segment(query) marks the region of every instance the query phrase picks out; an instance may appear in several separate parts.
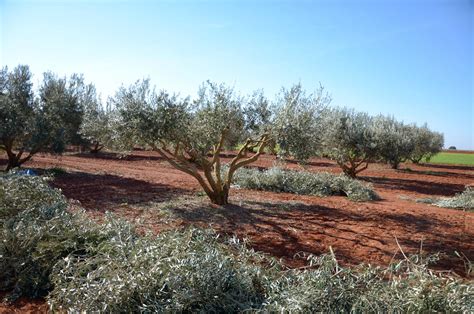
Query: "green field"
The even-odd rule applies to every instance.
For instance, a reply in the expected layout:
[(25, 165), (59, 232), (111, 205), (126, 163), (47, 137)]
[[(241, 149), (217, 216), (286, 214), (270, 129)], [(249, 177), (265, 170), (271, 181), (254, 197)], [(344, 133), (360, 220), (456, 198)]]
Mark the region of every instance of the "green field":
[(470, 165), (474, 166), (474, 154), (464, 153), (454, 153), (442, 152), (432, 157), (429, 163), (438, 164), (453, 164), (466, 165)]

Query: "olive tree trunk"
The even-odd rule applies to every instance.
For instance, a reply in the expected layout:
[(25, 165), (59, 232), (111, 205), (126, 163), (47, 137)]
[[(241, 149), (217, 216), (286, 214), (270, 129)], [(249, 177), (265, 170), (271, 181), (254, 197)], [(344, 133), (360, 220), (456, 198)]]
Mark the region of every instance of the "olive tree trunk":
[[(262, 135), (259, 140), (248, 139), (228, 165), (228, 170), (226, 174), (221, 173), (221, 164), (220, 155), (222, 151), (227, 131), (223, 130), (219, 143), (213, 147), (210, 160), (207, 155), (202, 155), (193, 150), (189, 144), (183, 142), (173, 143), (173, 149), (169, 148), (169, 143), (161, 142), (161, 146), (158, 147), (152, 144), (153, 149), (156, 151), (175, 168), (192, 176), (197, 180), (212, 203), (219, 205), (224, 205), (228, 204), (229, 193), (233, 175), (236, 170), (249, 164), (257, 160), (263, 152), (268, 140), (268, 135)], [(255, 148), (258, 148), (255, 153), (250, 152)]]
[(7, 154), (8, 160), (7, 165), (5, 170), (8, 171), (15, 168), (19, 167), (24, 163), (31, 159), (32, 157), (36, 152), (36, 150), (31, 150), (26, 157), (22, 157), (24, 153), (24, 149), (20, 149), (17, 153), (14, 152), (13, 147), (13, 143), (10, 141), (3, 144), (2, 149), (3, 151), (4, 149)]

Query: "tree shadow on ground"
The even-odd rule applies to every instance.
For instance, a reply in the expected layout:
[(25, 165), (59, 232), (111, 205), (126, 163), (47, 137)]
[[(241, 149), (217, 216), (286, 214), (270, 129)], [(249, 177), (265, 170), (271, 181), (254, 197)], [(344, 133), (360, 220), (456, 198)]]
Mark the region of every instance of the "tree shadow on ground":
[(127, 155), (117, 153), (109, 152), (99, 152), (95, 154), (91, 153), (79, 153), (71, 154), (70, 156), (83, 158), (96, 159), (110, 160), (125, 161), (164, 161), (163, 157), (157, 156), (149, 156), (137, 155), (132, 153)]
[[(306, 166), (321, 167), (337, 167), (337, 164), (328, 162), (320, 161), (307, 161), (303, 164)], [(289, 159), (285, 159), (285, 163), (286, 162), (290, 164), (300, 164), (301, 162), (297, 160)]]
[(474, 171), (474, 166), (462, 165), (457, 165), (439, 164), (421, 163), (422, 164), (418, 164), (418, 166), (423, 167), (436, 168), (440, 169), (453, 170), (461, 170)]
[(397, 171), (409, 174), (418, 175), (426, 175), (442, 177), (451, 178), (449, 177), (456, 178), (462, 178), (467, 179), (474, 180), (474, 174), (470, 174), (454, 172), (442, 171), (420, 170), (415, 170), (408, 168), (406, 169), (400, 169)]
[[(474, 258), (474, 253), (464, 235), (439, 235), (434, 231), (436, 226), (452, 227), (449, 223), (432, 217), (425, 217), (403, 213), (361, 213), (317, 205), (257, 202), (252, 201), (237, 205), (233, 204), (222, 207), (201, 205), (200, 207), (192, 206), (182, 206), (170, 209), (173, 215), (190, 224), (210, 227), (221, 233), (248, 238), (253, 248), (283, 259), (288, 265), (296, 267), (305, 265), (305, 258), (294, 258), (300, 252), (317, 255), (328, 253), (330, 245), (335, 249), (337, 258), (344, 264), (356, 265), (364, 261), (372, 261), (386, 263), (398, 252), (393, 231), (404, 234), (401, 238), (407, 253), (417, 253), (421, 242), (412, 240), (413, 234), (427, 235), (423, 247), (425, 252), (434, 253), (445, 250), (466, 252), (469, 258)], [(463, 271), (461, 263), (457, 260), (445, 263), (445, 269), (454, 268), (458, 273)]]
[(168, 201), (175, 198), (179, 195), (192, 193), (188, 190), (181, 189), (162, 184), (151, 183), (146, 181), (129, 178), (108, 174), (93, 174), (81, 172), (71, 172), (56, 177), (51, 183), (53, 187), (60, 188), (66, 197), (80, 201), (82, 207), (91, 210), (98, 210), (102, 211), (109, 210), (118, 205), (127, 204), (134, 204), (146, 202), (161, 202)]
[(417, 180), (411, 180), (394, 178), (378, 177), (362, 177), (362, 176), (357, 179), (363, 180), (369, 182), (373, 184), (377, 187), (386, 189), (391, 190), (404, 190), (418, 193), (431, 195), (452, 196), (460, 192), (464, 191), (465, 187), (463, 184), (455, 184), (443, 183), (429, 182)]

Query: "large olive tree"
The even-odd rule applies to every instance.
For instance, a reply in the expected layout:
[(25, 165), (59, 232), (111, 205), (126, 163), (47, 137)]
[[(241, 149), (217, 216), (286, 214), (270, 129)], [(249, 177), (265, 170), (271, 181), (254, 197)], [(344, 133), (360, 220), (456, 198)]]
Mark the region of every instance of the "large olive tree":
[[(65, 77), (59, 77), (51, 72), (44, 73), (43, 82), (39, 90), (39, 95), (41, 108), (48, 120), (52, 125), (53, 136), (57, 139), (56, 142), (62, 145), (70, 144), (77, 145), (82, 144), (82, 138), (79, 131), (81, 126), (84, 113), (85, 103), (89, 102), (96, 92), (94, 86), (85, 84), (83, 76), (76, 74), (71, 75), (69, 79)], [(57, 148), (61, 150), (64, 148)]]
[(322, 121), (322, 114), (332, 99), (324, 92), (324, 88), (320, 87), (314, 94), (307, 94), (300, 84), (296, 84), (289, 89), (283, 88), (277, 96), (274, 106), (275, 115), (273, 123), (273, 133), (280, 148), (280, 154), (283, 156), (292, 156), (298, 160), (303, 162), (317, 154), (321, 147)]
[(368, 114), (345, 109), (335, 109), (326, 111), (324, 122), (324, 131), (322, 135), (322, 139), (324, 155), (336, 161), (346, 175), (353, 177), (368, 167), (368, 163), (376, 157), (377, 147), (374, 136), (373, 124), (373, 120)]
[[(243, 117), (241, 99), (235, 95), (233, 90), (225, 86), (207, 82), (200, 88), (197, 99), (192, 102), (187, 99), (182, 99), (175, 95), (171, 95), (164, 91), (156, 92), (150, 87), (148, 80), (137, 82), (128, 88), (122, 87), (111, 100), (118, 111), (119, 120), (117, 124), (117, 131), (120, 135), (122, 146), (131, 148), (135, 143), (146, 146), (157, 152), (174, 167), (194, 177), (200, 184), (211, 201), (216, 204), (223, 205), (227, 204), (233, 175), (237, 169), (256, 161), (262, 153), (269, 137), (264, 133), (257, 139), (247, 138), (241, 148), (228, 164), (227, 170), (224, 174), (220, 154), (225, 147), (232, 147), (239, 141), (244, 130), (244, 121)], [(249, 150), (257, 146), (257, 151), (251, 154)]]
[[(41, 143), (41, 139), (37, 137), (39, 120), (38, 117), (39, 110), (38, 105), (34, 100), (31, 78), (32, 75), (27, 65), (20, 65), (9, 72), (7, 67), (2, 68), (0, 75), (0, 148), (5, 151), (8, 157), (7, 170), (18, 166), (30, 159), (33, 154), (39, 149), (38, 139)], [(24, 153), (28, 150), (30, 151), (28, 155), (24, 157)]]
[(81, 123), (83, 108), (82, 103), (87, 93), (82, 76), (74, 75), (69, 80), (60, 78), (51, 73), (45, 73), (39, 91), (38, 97), (34, 97), (33, 86), (31, 79), (32, 75), (28, 66), (20, 65), (11, 71), (4, 67), (0, 73), (0, 146), (6, 153), (8, 157), (7, 170), (20, 166), (40, 151), (45, 151), (61, 153), (67, 144), (81, 141), (77, 131)]

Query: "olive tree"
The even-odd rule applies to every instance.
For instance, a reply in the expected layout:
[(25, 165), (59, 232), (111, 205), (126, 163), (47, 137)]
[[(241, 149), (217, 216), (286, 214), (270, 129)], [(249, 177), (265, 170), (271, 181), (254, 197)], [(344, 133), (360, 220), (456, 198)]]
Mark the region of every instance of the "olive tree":
[(415, 144), (412, 136), (411, 127), (406, 125), (401, 122), (397, 121), (392, 117), (387, 117), (380, 115), (374, 118), (374, 137), (377, 148), (377, 153), (378, 159), (387, 163), (390, 164), (393, 169), (398, 169), (400, 163), (406, 161), (412, 154), (414, 150)]
[(280, 154), (283, 156), (291, 156), (303, 162), (317, 154), (320, 148), (322, 128), (322, 114), (325, 109), (331, 100), (328, 94), (324, 92), (324, 88), (320, 87), (314, 94), (307, 94), (301, 84), (297, 84), (288, 89), (282, 88), (274, 104), (275, 117), (273, 123), (273, 131), (276, 141), (280, 148)]
[(106, 146), (112, 146), (111, 141), (112, 143), (114, 135), (113, 130), (114, 112), (109, 104), (103, 106), (95, 91), (95, 87), (89, 86), (90, 91), (88, 92), (84, 102), (84, 113), (80, 130), (80, 134), (89, 146), (90, 152), (96, 154)]
[(70, 80), (57, 78), (53, 73), (45, 73), (42, 84), (39, 89), (39, 95), (35, 98), (31, 79), (32, 75), (27, 65), (19, 65), (10, 72), (5, 66), (0, 73), (0, 147), (6, 152), (8, 159), (7, 170), (20, 166), (40, 151), (46, 151), (58, 153), (62, 152), (67, 144), (80, 141), (80, 137), (77, 132), (82, 118), (82, 101), (87, 93), (82, 76), (73, 75)]
[[(175, 168), (192, 176), (198, 181), (211, 201), (216, 204), (223, 205), (228, 204), (228, 197), (233, 175), (237, 169), (256, 161), (263, 151), (267, 142), (268, 137), (265, 133), (257, 139), (248, 138), (232, 160), (228, 163), (227, 170), (223, 171), (220, 154), (225, 147), (232, 147), (244, 132), (244, 122), (241, 103), (241, 99), (237, 97), (232, 89), (225, 86), (207, 82), (200, 88), (197, 99), (192, 102), (188, 99), (183, 99), (164, 91), (156, 92), (151, 88), (148, 80), (141, 80), (127, 88), (121, 87), (112, 100), (117, 109), (120, 122), (117, 123), (118, 133), (122, 139), (121, 145), (131, 147), (135, 144), (145, 145), (158, 153)], [(256, 153), (250, 153), (250, 148), (258, 147)]]
[(271, 124), (272, 115), (272, 111), (270, 107), (270, 103), (261, 90), (256, 91), (247, 99), (245, 107), (244, 106), (243, 111), (245, 122), (245, 130), (248, 135), (255, 135), (267, 130), (268, 130)]
[(430, 130), (426, 124), (421, 127), (413, 126), (411, 129), (411, 136), (414, 142), (414, 148), (409, 158), (413, 163), (419, 163), (423, 159), (430, 160), (432, 156), (440, 152), (444, 145), (444, 138), (443, 134), (436, 132)]
[[(39, 109), (37, 104), (34, 100), (34, 96), (32, 88), (31, 73), (28, 66), (24, 65), (19, 65), (10, 72), (7, 67), (2, 68), (0, 75), (0, 148), (5, 151), (8, 157), (7, 170), (18, 166), (30, 159), (31, 157), (40, 147), (34, 137), (38, 132), (38, 117)], [(25, 150), (30, 150), (28, 155), (24, 156)]]
[[(68, 80), (66, 77), (59, 77), (51, 72), (45, 72), (42, 85), (39, 91), (39, 96), (42, 109), (48, 120), (52, 124), (53, 136), (58, 139), (56, 142), (62, 145), (70, 144), (77, 145), (82, 144), (82, 138), (79, 132), (84, 114), (85, 103), (89, 102), (95, 92), (95, 88), (91, 85), (86, 85), (82, 76), (77, 74), (72, 74)], [(57, 149), (62, 151), (65, 147)]]
[(346, 175), (354, 178), (359, 173), (368, 168), (368, 163), (376, 157), (376, 150), (377, 146), (375, 142), (373, 126), (373, 120), (368, 114), (345, 109), (333, 109), (327, 111), (324, 117), (324, 130), (322, 137), (323, 151), (324, 155), (336, 161)]
[[(249, 97), (245, 100), (245, 104), (243, 111), (245, 122), (245, 137), (257, 137), (262, 134), (270, 132), (272, 124), (273, 114), (270, 102), (265, 96), (262, 90), (257, 90)], [(276, 154), (275, 150), (276, 143), (274, 139), (270, 138), (267, 147), (272, 154)]]

